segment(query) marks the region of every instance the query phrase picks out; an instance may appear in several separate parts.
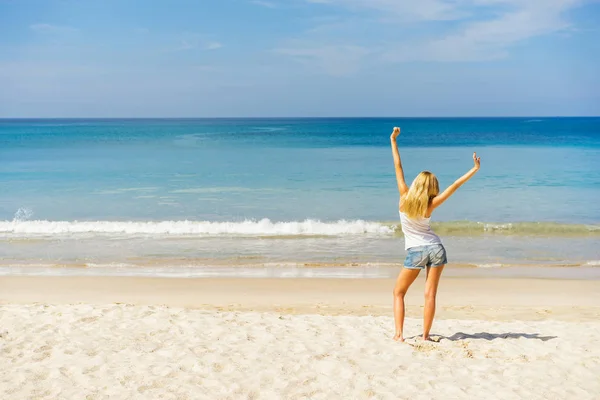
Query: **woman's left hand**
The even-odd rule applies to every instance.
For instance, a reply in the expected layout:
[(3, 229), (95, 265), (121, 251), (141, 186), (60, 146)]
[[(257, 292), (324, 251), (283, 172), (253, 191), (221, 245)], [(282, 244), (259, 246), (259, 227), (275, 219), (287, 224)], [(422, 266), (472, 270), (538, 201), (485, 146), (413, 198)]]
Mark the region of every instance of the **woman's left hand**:
[(476, 156), (478, 155), (474, 152), (473, 154), (474, 168), (475, 170), (479, 170), (480, 168), (481, 158)]

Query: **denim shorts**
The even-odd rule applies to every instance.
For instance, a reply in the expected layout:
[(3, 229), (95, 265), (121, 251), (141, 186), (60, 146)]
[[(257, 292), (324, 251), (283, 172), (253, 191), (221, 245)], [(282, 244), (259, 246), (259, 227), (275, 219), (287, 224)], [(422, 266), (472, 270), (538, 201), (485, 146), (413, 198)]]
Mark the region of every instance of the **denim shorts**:
[(447, 264), (447, 259), (446, 250), (442, 244), (433, 244), (431, 245), (420, 246), (409, 248), (407, 251), (407, 255), (404, 263), (404, 267), (410, 269), (423, 269), (426, 267), (437, 267)]

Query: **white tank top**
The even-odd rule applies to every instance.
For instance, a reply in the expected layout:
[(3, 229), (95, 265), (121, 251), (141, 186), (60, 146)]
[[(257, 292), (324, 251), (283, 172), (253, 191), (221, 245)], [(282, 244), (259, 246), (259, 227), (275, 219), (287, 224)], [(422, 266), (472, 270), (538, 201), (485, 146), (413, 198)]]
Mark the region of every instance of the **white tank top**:
[(402, 230), (404, 234), (405, 242), (405, 249), (409, 249), (415, 247), (436, 244), (442, 244), (441, 240), (432, 230), (430, 224), (430, 218), (423, 217), (418, 219), (410, 219), (407, 215), (400, 211), (400, 215)]

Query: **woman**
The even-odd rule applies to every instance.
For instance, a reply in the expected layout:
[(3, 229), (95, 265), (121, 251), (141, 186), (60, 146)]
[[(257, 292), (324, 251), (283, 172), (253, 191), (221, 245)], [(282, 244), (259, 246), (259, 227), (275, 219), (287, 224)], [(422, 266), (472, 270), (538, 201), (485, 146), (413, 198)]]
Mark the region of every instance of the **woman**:
[(394, 300), (395, 335), (393, 340), (404, 342), (403, 329), (405, 313), (404, 297), (408, 289), (415, 280), (422, 269), (427, 269), (425, 292), (424, 323), (422, 340), (429, 340), (429, 335), (435, 313), (437, 288), (444, 267), (447, 262), (446, 251), (440, 239), (432, 230), (430, 226), (430, 221), (433, 211), (446, 201), (456, 190), (476, 174), (480, 167), (480, 158), (473, 154), (474, 167), (440, 194), (438, 181), (434, 174), (428, 171), (421, 172), (414, 180), (409, 188), (406, 183), (396, 139), (400, 134), (400, 128), (395, 127), (391, 136), (391, 143), (398, 187), (400, 195), (399, 208), (402, 230), (404, 234), (407, 253), (403, 268), (399, 275), (393, 292)]

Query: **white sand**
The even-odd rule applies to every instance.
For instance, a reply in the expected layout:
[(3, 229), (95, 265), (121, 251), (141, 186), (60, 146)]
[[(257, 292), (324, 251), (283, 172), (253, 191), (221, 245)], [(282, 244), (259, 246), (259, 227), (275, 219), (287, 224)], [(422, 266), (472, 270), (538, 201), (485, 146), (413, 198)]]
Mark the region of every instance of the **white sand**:
[[(539, 321), (499, 322), (475, 320), (437, 320), (432, 333), (444, 336), (439, 343), (422, 343), (410, 338), (407, 344), (394, 343), (390, 338), (393, 328), (392, 317), (311, 315), (246, 312), (222, 312), (147, 305), (68, 305), (2, 304), (0, 308), (0, 400), (39, 399), (368, 399), (600, 399), (600, 322)], [(407, 319), (406, 330), (408, 336), (420, 334), (421, 320)]]

